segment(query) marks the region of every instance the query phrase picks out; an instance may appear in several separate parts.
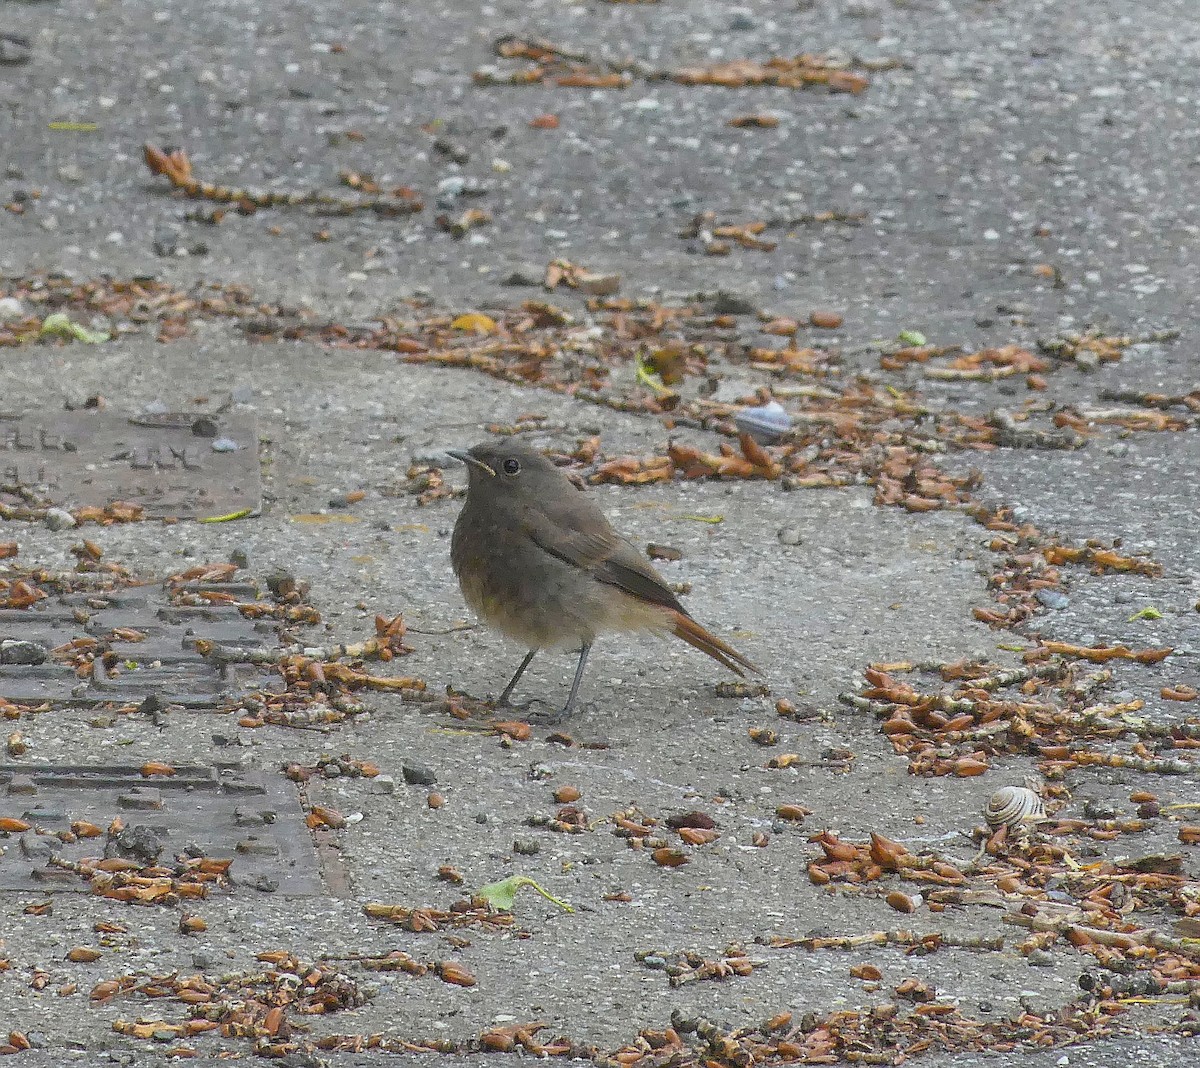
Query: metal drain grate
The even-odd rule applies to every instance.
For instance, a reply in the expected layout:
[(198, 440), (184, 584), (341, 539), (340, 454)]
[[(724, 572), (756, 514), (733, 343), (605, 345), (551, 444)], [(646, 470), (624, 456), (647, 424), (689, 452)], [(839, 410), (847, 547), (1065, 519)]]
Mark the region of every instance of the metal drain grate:
[[(205, 638), (224, 645), (258, 648), (275, 647), (277, 624), (271, 619), (246, 620), (232, 604), (185, 606), (172, 604), (163, 585), (128, 586), (112, 591), (77, 593), (45, 599), (28, 608), (0, 610), (0, 637), (34, 643), (49, 651), (82, 636), (102, 638), (120, 629), (136, 630), (146, 636), (139, 642), (114, 641), (112, 646), (122, 661), (115, 672), (105, 671), (101, 662), (94, 663), (89, 677), (81, 679), (71, 665), (48, 660), (38, 664), (0, 664), (0, 697), (18, 703), (50, 703), (81, 705), (140, 703), (151, 695), (160, 703), (194, 708), (219, 707), (225, 696), (236, 696), (251, 679), (261, 683), (262, 675), (253, 667), (228, 666), (224, 674), (195, 650), (196, 639)], [(246, 602), (257, 600), (257, 588), (250, 584), (223, 583), (210, 588)], [(211, 587), (183, 586), (184, 591)]]
[(36, 411), (18, 414), (0, 414), (0, 484), (17, 485), (60, 507), (103, 506), (119, 500), (143, 506), (147, 517), (201, 518), (259, 509), (262, 502), (256, 423), (252, 416), (238, 414), (198, 415), (186, 413), (131, 417), (98, 411), (68, 412)]
[(66, 844), (53, 835), (78, 819), (105, 828), (119, 815), (126, 825), (129, 847), (149, 863), (158, 850), (158, 863), (167, 865), (183, 853), (234, 860), (228, 874), (236, 892), (243, 888), (299, 896), (324, 894), (318, 855), (307, 827), (295, 787), (281, 775), (247, 770), (228, 765), (177, 767), (174, 776), (145, 778), (139, 768), (116, 766), (34, 766), (0, 765), (0, 816), (20, 819), (33, 825), (28, 831), (0, 836), (0, 890), (19, 891), (48, 890), (85, 891), (88, 886), (74, 873), (46, 863), (52, 854), (69, 861), (94, 860), (103, 855), (105, 838), (89, 838)]

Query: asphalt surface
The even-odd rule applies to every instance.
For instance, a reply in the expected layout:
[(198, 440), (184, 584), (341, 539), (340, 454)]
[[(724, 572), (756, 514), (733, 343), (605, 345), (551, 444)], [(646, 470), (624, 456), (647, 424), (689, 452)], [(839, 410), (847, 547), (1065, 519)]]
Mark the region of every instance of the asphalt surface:
[[(846, 318), (835, 334), (801, 328), (800, 341), (840, 345), (848, 371), (877, 369), (869, 342), (908, 330), (973, 351), (1095, 325), (1114, 333), (1180, 332), (1178, 341), (1140, 343), (1097, 371), (1060, 370), (1047, 394), (1058, 406), (1103, 406), (1106, 389), (1182, 395), (1197, 388), (1196, 174), (1200, 36), (1187, 0), (1132, 10), (1123, 2), (702, 3), (282, 4), (10, 3), (0, 8), (0, 31), (31, 39), (29, 62), (0, 67), (0, 193), (24, 212), (0, 211), (0, 291), (39, 272), (247, 285), (259, 297), (353, 324), (404, 311), (414, 296), (452, 313), (549, 298), (584, 316), (580, 296), (500, 284), (515, 269), (537, 276), (555, 257), (621, 276), (623, 296), (669, 299), (724, 289), (779, 317), (832, 308)], [(810, 834), (829, 827), (853, 841), (874, 831), (965, 864), (987, 795), (1034, 772), (1034, 759), (1007, 757), (981, 778), (914, 778), (869, 717), (837, 703), (869, 663), (982, 657), (1011, 665), (1014, 634), (973, 621), (994, 564), (986, 532), (961, 513), (874, 508), (869, 487), (787, 493), (762, 482), (681, 482), (591, 490), (634, 542), (666, 541), (684, 554), (663, 573), (692, 587), (688, 608), (763, 667), (770, 697), (717, 697), (718, 667), (676, 644), (598, 643), (571, 734), (600, 748), (561, 748), (541, 729), (511, 748), (385, 693), (366, 696), (371, 713), (323, 732), (236, 729), (226, 717), (186, 712), (95, 727), (90, 710), (68, 707), (18, 721), (32, 760), (206, 763), (229, 755), (212, 735), (234, 733), (249, 765), (271, 769), (332, 753), (373, 760), (398, 783), (394, 794), (375, 793), (365, 780), (314, 781), (309, 800), (363, 817), (335, 836), (342, 892), (295, 900), (240, 891), (203, 902), (204, 936), (180, 936), (175, 910), (129, 908), (80, 894), (55, 894), (50, 916), (25, 913), (37, 894), (0, 893), (0, 1026), (46, 1043), (17, 1063), (157, 1063), (167, 1046), (114, 1034), (114, 1019), (182, 1019), (181, 1007), (128, 997), (90, 1006), (86, 991), (112, 976), (251, 970), (258, 952), (284, 949), (306, 958), (405, 951), (427, 961), (455, 958), (479, 980), (469, 989), (395, 973), (357, 973), (379, 989), (362, 1008), (313, 1019), (315, 1032), (468, 1040), (494, 1024), (532, 1019), (610, 1051), (680, 1012), (741, 1028), (783, 1011), (824, 1013), (882, 1002), (903, 977), (923, 979), (970, 1017), (996, 1020), (1071, 1003), (1088, 960), (1061, 942), (1036, 966), (1013, 947), (1018, 934), (991, 908), (897, 916), (877, 897), (828, 892), (809, 883)], [(457, 370), (401, 365), (391, 353), (247, 342), (230, 323), (202, 320), (169, 345), (135, 334), (99, 346), (31, 344), (0, 350), (0, 410), (55, 409), (101, 393), (113, 410), (214, 407), (228, 400), (260, 420), (266, 493), (263, 515), (232, 524), (87, 528), (106, 556), (156, 578), (239, 552), (254, 579), (282, 565), (310, 584), (330, 642), (366, 637), (374, 614), (405, 614), (414, 650), (395, 669), (478, 696), (498, 693), (522, 652), (467, 622), (447, 559), (456, 500), (421, 506), (403, 489), (405, 468), (532, 411), (548, 417), (537, 443), (566, 450), (598, 432), (606, 456), (660, 452), (669, 434), (660, 421)], [(1067, 606), (1039, 614), (1031, 628), (1062, 642), (1175, 648), (1163, 666), (1117, 665), (1115, 685), (1164, 721), (1188, 713), (1156, 697), (1165, 684), (1200, 684), (1200, 567), (1196, 501), (1200, 435), (1102, 428), (1077, 452), (1006, 448), (945, 461), (983, 472), (982, 494), (1074, 544), (1093, 537), (1160, 561), (1161, 578), (1070, 571)], [(883, 65), (858, 97), (763, 87), (730, 89), (637, 78), (623, 90), (471, 84), (504, 33), (661, 67), (834, 49)], [(186, 149), (201, 179), (256, 188), (335, 190), (343, 168), (419, 191), (427, 208), (406, 220), (269, 209), (207, 225), (140, 162), (145, 141)], [(558, 835), (527, 825), (564, 782), (578, 786), (587, 813), (718, 810), (722, 836), (679, 869), (660, 868), (609, 834)], [(445, 907), (463, 892), (435, 879), (450, 863), (471, 887), (526, 874), (578, 908), (570, 915), (526, 890), (516, 916), (530, 937), (470, 932), (467, 946), (365, 918), (365, 902)], [(1185, 1010), (1157, 1003), (1129, 1014), (1133, 1035), (1033, 1054), (922, 1053), (928, 1065), (1178, 1065), (1196, 1057), (1195, 1041), (1154, 1035)], [(851, 935), (899, 926), (1008, 939), (1004, 952), (799, 951), (755, 945), (769, 936)], [(707, 257), (679, 232), (702, 210), (730, 223), (862, 211), (861, 225), (799, 223), (770, 228), (778, 247)], [(1090, 769), (1069, 776), (1072, 816), (1091, 798), (1130, 810), (1130, 791), (1154, 790), (1164, 805), (1196, 802), (1196, 779)], [(711, 958), (738, 941), (762, 964), (751, 976), (672, 987), (634, 954), (694, 949)], [(0, 527), (25, 564), (68, 570), (80, 532), (13, 523)], [(924, 395), (967, 412), (1024, 403), (1024, 387), (921, 382)], [(551, 703), (566, 689), (571, 659), (542, 656), (524, 686)], [(92, 963), (65, 962), (66, 947), (97, 942), (94, 923), (117, 919), (131, 927)], [(433, 221), (478, 203), (494, 220), (457, 241)], [(404, 763), (430, 766), (447, 804), (436, 811), (400, 774)], [(474, 178), (487, 192), (436, 208), (440, 182)], [(1179, 850), (1172, 825), (1109, 852)], [(252, 1054), (249, 1041), (201, 1036), (198, 1057)], [(731, 397), (768, 380), (744, 369), (725, 369)], [(848, 969), (865, 961), (882, 969), (882, 990), (867, 991)], [(775, 716), (777, 697), (821, 713), (798, 724)], [(812, 809), (801, 828), (774, 819), (783, 802)], [(775, 128), (730, 128), (730, 117), (774, 113)], [(763, 767), (774, 751), (815, 758), (782, 771)], [(361, 488), (366, 497), (351, 510), (330, 509), (330, 497)], [(747, 740), (752, 726), (777, 729), (778, 751)], [(849, 772), (816, 758), (843, 747), (855, 754)], [(433, 146), (438, 136), (466, 154), (461, 164)], [(335, 1066), (379, 1059), (320, 1054)], [(557, 129), (529, 126), (552, 112)]]

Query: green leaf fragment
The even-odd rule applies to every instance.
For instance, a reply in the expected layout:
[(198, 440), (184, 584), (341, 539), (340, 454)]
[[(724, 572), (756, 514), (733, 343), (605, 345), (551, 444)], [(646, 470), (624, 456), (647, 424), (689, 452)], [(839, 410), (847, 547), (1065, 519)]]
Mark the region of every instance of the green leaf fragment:
[(102, 332), (92, 331), (79, 324), (72, 322), (65, 313), (53, 313), (43, 321), (39, 334), (43, 337), (67, 337), (88, 344), (98, 344), (108, 341), (111, 336), (108, 332)]
[(1130, 622), (1142, 620), (1157, 620), (1163, 618), (1163, 613), (1151, 605), (1140, 610), (1129, 617), (1127, 621)]
[(550, 893), (529, 876), (515, 875), (495, 883), (489, 884), (479, 889), (477, 896), (485, 900), (494, 908), (510, 912), (514, 905), (517, 892), (523, 887), (529, 886), (546, 899), (567, 912), (574, 912), (573, 906)]
[(196, 521), (207, 524), (229, 522), (238, 520), (250, 516), (254, 513), (254, 509), (250, 508), (246, 508), (235, 512), (217, 516), (203, 517)]
[(927, 345), (927, 340), (924, 334), (919, 331), (911, 330), (903, 330), (897, 335), (897, 340), (907, 346), (919, 347)]
[(660, 376), (645, 360), (643, 355), (639, 354), (635, 364), (635, 373), (637, 381), (653, 390), (657, 395), (672, 394), (672, 390), (664, 384)]

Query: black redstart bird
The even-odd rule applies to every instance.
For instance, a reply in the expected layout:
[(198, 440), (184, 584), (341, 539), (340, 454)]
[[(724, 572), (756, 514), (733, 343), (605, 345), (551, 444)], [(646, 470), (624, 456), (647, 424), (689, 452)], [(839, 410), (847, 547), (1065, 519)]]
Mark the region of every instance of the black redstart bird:
[(581, 652), (569, 696), (558, 717), (568, 714), (574, 706), (590, 647), (602, 633), (637, 631), (672, 633), (739, 675), (758, 669), (745, 657), (692, 619), (655, 569), (630, 542), (618, 535), (599, 508), (546, 457), (518, 443), (482, 443), (466, 451), (449, 452), (468, 466), (468, 496), (453, 530), (451, 561), (467, 604), (488, 624), (525, 646), (528, 652), (497, 702), (504, 707), (529, 663), (541, 648), (577, 647)]

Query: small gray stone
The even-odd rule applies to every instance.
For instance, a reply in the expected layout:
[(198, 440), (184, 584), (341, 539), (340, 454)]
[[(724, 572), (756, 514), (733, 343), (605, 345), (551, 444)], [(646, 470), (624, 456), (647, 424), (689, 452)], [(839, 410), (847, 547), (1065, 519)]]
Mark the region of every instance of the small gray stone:
[(13, 297), (4, 297), (0, 299), (0, 322), (5, 322), (14, 321), (25, 317), (26, 313), (25, 309), (21, 301)]
[(402, 764), (402, 774), (405, 784), (427, 786), (436, 784), (437, 779), (433, 770), (423, 764)]
[(236, 441), (227, 437), (219, 437), (214, 440), (211, 445), (211, 449), (215, 452), (222, 453), (229, 453), (237, 451), (240, 447)]
[[(53, 852), (48, 842), (44, 842), (29, 832), (20, 836), (19, 843), (21, 852), (24, 857), (31, 860), (49, 859)], [(29, 819), (33, 818), (31, 813)]]
[(266, 583), (271, 594), (277, 598), (285, 598), (297, 590), (297, 583), (294, 575), (286, 569), (278, 568), (271, 571), (266, 577)]
[(748, 299), (725, 290), (719, 290), (713, 301), (712, 308), (713, 313), (717, 315), (753, 315), (757, 310), (756, 305)]
[(45, 525), (52, 531), (59, 531), (73, 528), (77, 525), (73, 516), (63, 508), (53, 507), (47, 510), (44, 520)]
[(263, 874), (259, 874), (244, 881), (244, 885), (264, 893), (273, 893), (277, 891), (279, 887), (279, 880)]
[(456, 207), (455, 200), (460, 197), (476, 197), (484, 195), (488, 190), (487, 184), (473, 177), (453, 175), (438, 182), (436, 205), (444, 210), (452, 210)]
[(537, 855), (540, 851), (540, 843), (532, 839), (515, 839), (513, 845), (514, 852), (523, 855)]
[(152, 828), (141, 825), (135, 825), (123, 829), (108, 839), (104, 852), (106, 858), (126, 858), (149, 863), (157, 861), (164, 848), (164, 842)]
[(1117, 818), (1119, 814), (1119, 808), (1117, 804), (1111, 801), (1092, 798), (1085, 801), (1083, 810), (1086, 817), (1090, 819), (1098, 819), (1109, 820)]
[(444, 137), (437, 137), (433, 142), (432, 146), (435, 151), (461, 166), (469, 161), (469, 154), (466, 149)]
[(754, 19), (747, 13), (743, 12), (738, 12), (731, 20), (728, 27), (731, 32), (745, 32), (755, 29), (757, 24)]
[(8, 33), (2, 33), (0, 37), (0, 64), (7, 65), (20, 65), (28, 62), (32, 54), (32, 46), (29, 38), (23, 35)]
[(501, 284), (510, 287), (535, 287), (540, 285), (544, 276), (544, 272), (536, 266), (518, 266), (502, 279)]
[(797, 546), (803, 543), (802, 535), (797, 527), (792, 526), (779, 529), (777, 536), (780, 543), (786, 546)]
[(620, 275), (613, 273), (586, 273), (579, 278), (578, 285), (579, 291), (588, 295), (601, 296), (608, 296), (617, 293), (620, 288)]
[(179, 227), (164, 227), (155, 232), (152, 243), (154, 251), (157, 255), (164, 257), (174, 256), (177, 250), (180, 234)]
[(1119, 590), (1114, 593), (1113, 598), (1115, 603), (1122, 604), (1126, 604), (1131, 603), (1135, 600), (1135, 596), (1133, 592), (1125, 590)]
[(229, 553), (229, 561), (241, 569), (248, 569), (250, 556), (248, 549), (244, 546), (237, 546)]
[(6, 639), (0, 641), (0, 664), (15, 665), (38, 665), (44, 663), (48, 654), (47, 648), (36, 642), (24, 640)]
[(233, 388), (230, 395), (232, 402), (236, 404), (247, 404), (252, 402), (255, 396), (255, 391), (253, 387), (249, 385), (238, 385)]
[(395, 790), (395, 781), (393, 776), (385, 774), (381, 774), (372, 778), (369, 783), (369, 789), (371, 793), (378, 794), (394, 794)]
[(1038, 589), (1035, 595), (1040, 604), (1049, 609), (1059, 611), (1066, 609), (1070, 603), (1070, 597), (1060, 591), (1048, 588)]

